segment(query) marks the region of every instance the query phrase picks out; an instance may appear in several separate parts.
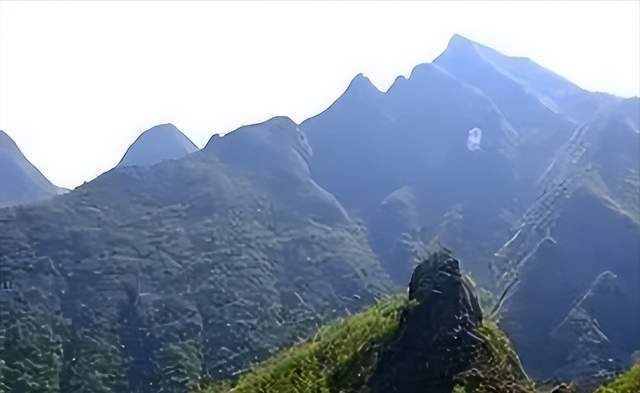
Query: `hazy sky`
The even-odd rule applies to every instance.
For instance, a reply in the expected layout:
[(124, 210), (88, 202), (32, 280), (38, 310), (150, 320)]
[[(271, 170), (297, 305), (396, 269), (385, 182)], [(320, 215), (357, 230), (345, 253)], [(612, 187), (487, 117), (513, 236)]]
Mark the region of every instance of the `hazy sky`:
[(173, 122), (200, 147), (216, 132), (227, 132), (241, 125), (262, 121), (275, 115), (288, 115), (298, 122), (323, 110), (343, 91), (353, 76), (362, 71), (381, 89), (386, 89), (397, 75), (407, 75), (415, 64), (432, 61), (445, 47), (450, 36), (456, 32), (511, 55), (527, 56), (590, 90), (606, 91), (624, 96), (640, 95), (640, 2), (496, 2), (492, 3), (470, 2), (297, 2), (189, 2), (36, 2), (0, 1), (0, 127), (11, 135), (29, 159), (58, 186), (74, 187), (113, 167), (140, 132), (158, 123)]

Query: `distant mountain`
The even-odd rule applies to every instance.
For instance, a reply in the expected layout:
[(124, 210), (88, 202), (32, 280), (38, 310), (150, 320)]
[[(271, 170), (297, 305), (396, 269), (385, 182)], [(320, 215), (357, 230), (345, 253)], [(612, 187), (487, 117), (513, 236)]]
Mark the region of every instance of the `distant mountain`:
[(589, 92), (527, 59), (506, 56), (490, 48), (457, 35), (451, 39), (446, 49), (433, 63), (415, 66), (409, 78), (399, 77), (386, 92), (381, 92), (363, 75), (356, 76), (347, 89), (328, 109), (302, 123), (314, 150), (311, 167), (314, 179), (340, 200), (351, 213), (367, 223), (373, 247), (394, 278), (400, 283), (406, 280), (412, 269), (412, 260), (434, 241), (444, 242), (472, 265), (467, 266), (484, 285), (491, 285), (493, 255), (540, 192), (539, 184), (558, 150), (568, 142), (576, 127), (621, 100), (615, 96)]
[[(433, 62), (446, 69), (461, 80), (479, 88), (493, 100), (503, 111), (511, 123), (518, 128), (532, 122), (550, 121), (553, 113), (579, 124), (589, 120), (600, 110), (616, 102), (620, 99), (609, 94), (586, 91), (563, 77), (539, 65), (529, 58), (507, 56), (493, 49), (456, 34), (451, 39), (446, 50)], [(529, 105), (522, 106), (523, 102)]]
[(9, 206), (26, 204), (46, 199), (65, 191), (59, 188), (54, 185), (32, 164), (28, 160), (22, 153), (13, 140), (4, 132), (0, 130), (0, 208)]
[[(497, 253), (503, 260), (503, 283), (517, 282), (516, 289), (506, 302), (504, 311), (505, 327), (512, 335), (530, 369), (538, 375), (548, 375), (558, 370), (566, 377), (585, 379), (585, 383), (597, 383), (588, 379), (602, 370), (615, 370), (622, 363), (630, 362), (632, 352), (640, 348), (640, 311), (640, 214), (640, 99), (633, 98), (624, 100), (602, 112), (598, 117), (578, 128), (564, 147), (560, 149), (540, 183), (540, 195), (522, 218), (516, 233)], [(605, 286), (602, 277), (607, 277)]]
[[(156, 165), (117, 168), (51, 202), (33, 208), (0, 210), (0, 270), (2, 274), (3, 328), (7, 333), (1, 342), (3, 357), (9, 370), (20, 370), (21, 379), (4, 379), (12, 391), (20, 391), (25, 382), (60, 383), (60, 391), (158, 392), (189, 392), (204, 375), (213, 378), (227, 377), (312, 330), (317, 324), (370, 303), (390, 286), (380, 267), (361, 228), (354, 224), (336, 199), (310, 179), (307, 161), (311, 152), (300, 129), (288, 118), (276, 118), (212, 139), (207, 148), (178, 160), (167, 160)], [(46, 375), (39, 374), (40, 367), (46, 363), (49, 371)], [(61, 352), (54, 366), (46, 362)]]
[(138, 166), (153, 165), (161, 161), (178, 159), (183, 157), (198, 150), (197, 146), (177, 128), (172, 124), (161, 124), (143, 132), (127, 150), (125, 154), (119, 163), (117, 167)]

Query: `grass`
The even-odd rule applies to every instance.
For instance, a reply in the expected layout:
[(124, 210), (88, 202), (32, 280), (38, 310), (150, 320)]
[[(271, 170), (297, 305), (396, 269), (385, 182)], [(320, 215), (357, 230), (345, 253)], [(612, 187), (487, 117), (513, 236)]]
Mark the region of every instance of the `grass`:
[(640, 392), (640, 361), (627, 371), (599, 388), (594, 393), (636, 393)]
[(520, 393), (535, 393), (533, 384), (525, 373), (518, 356), (508, 338), (495, 321), (485, 320), (482, 325), (474, 333), (479, 337), (483, 339), (484, 345), (480, 347), (469, 369), (460, 374), (456, 378), (457, 385), (452, 393), (493, 393), (497, 392)]
[[(288, 349), (255, 366), (233, 382), (226, 381), (206, 388), (198, 393), (368, 393), (368, 382), (374, 370), (377, 352), (398, 326), (400, 314), (411, 304), (404, 293), (383, 299), (362, 312), (335, 321), (320, 329), (315, 336)], [(494, 321), (486, 321), (475, 333), (486, 343), (480, 348), (471, 368), (457, 377), (456, 393), (477, 393), (490, 392), (531, 393), (535, 391), (524, 371), (510, 341)]]
[(234, 384), (226, 383), (204, 389), (200, 393), (272, 393), (276, 392), (299, 393), (327, 393), (331, 392), (352, 393), (364, 393), (375, 364), (375, 355), (379, 347), (397, 326), (400, 314), (410, 304), (405, 295), (398, 295), (381, 300), (364, 311), (346, 318), (341, 318), (320, 329), (314, 337), (283, 351), (266, 361), (256, 366), (249, 372), (241, 376)]

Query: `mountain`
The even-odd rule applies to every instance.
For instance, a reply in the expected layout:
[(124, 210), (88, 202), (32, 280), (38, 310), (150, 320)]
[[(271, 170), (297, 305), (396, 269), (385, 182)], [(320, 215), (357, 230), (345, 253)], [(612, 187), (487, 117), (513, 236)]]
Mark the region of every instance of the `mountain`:
[(153, 165), (164, 160), (175, 160), (183, 157), (198, 150), (197, 146), (190, 140), (177, 128), (172, 124), (162, 124), (151, 128), (143, 132), (127, 150), (124, 156), (118, 164), (118, 167), (137, 166)]
[(118, 167), (59, 198), (34, 207), (0, 210), (0, 270), (2, 274), (3, 327), (2, 353), (7, 369), (3, 381), (12, 392), (24, 392), (28, 383), (50, 386), (50, 391), (135, 392), (187, 392), (199, 384), (202, 377), (225, 378), (311, 331), (319, 323), (364, 306), (391, 287), (369, 246), (363, 230), (352, 221), (338, 202), (310, 178), (307, 160), (311, 152), (300, 129), (289, 118), (276, 118), (213, 138), (205, 149), (178, 160), (167, 160), (152, 166)]
[[(471, 56), (459, 47), (475, 45), (465, 39), (454, 37), (445, 51), (434, 63), (415, 66), (409, 78), (399, 77), (385, 93), (377, 90), (365, 76), (357, 75), (343, 94), (324, 112), (302, 123), (315, 153), (311, 165), (313, 178), (340, 200), (348, 210), (368, 224), (374, 249), (398, 283), (406, 281), (412, 269), (414, 251), (406, 248), (407, 238), (414, 245), (439, 240), (456, 249), (464, 260), (475, 261), (468, 268), (484, 283), (490, 282), (487, 266), (517, 220), (535, 198), (537, 182), (553, 157), (553, 152), (569, 139), (575, 123), (561, 114), (551, 111), (521, 85), (506, 78), (496, 81), (496, 92), (472, 82), (495, 79), (496, 70), (479, 56)], [(461, 64), (475, 72), (471, 77), (453, 66)], [(510, 88), (509, 99), (501, 99), (497, 92)], [(392, 203), (401, 194), (405, 196), (401, 204)], [(538, 66), (540, 74), (550, 73)]]
[[(539, 65), (529, 58), (507, 56), (493, 49), (456, 34), (451, 39), (445, 52), (433, 61), (446, 69), (461, 80), (478, 87), (492, 98), (499, 107), (504, 110), (507, 117), (515, 126), (526, 125), (528, 121), (540, 122), (553, 117), (552, 115), (559, 115), (575, 123), (580, 124), (589, 120), (600, 110), (619, 101), (617, 97), (603, 93), (592, 93), (581, 88), (565, 78)], [(519, 108), (517, 104), (527, 102), (528, 106)]]
[[(481, 285), (507, 294), (502, 314), (505, 328), (535, 377), (562, 376), (587, 382), (595, 375), (604, 375), (629, 364), (630, 354), (640, 346), (633, 338), (640, 316), (631, 309), (640, 303), (638, 281), (640, 260), (638, 223), (640, 181), (639, 98), (624, 99), (605, 94), (589, 92), (528, 59), (508, 56), (460, 36), (453, 36), (445, 51), (432, 63), (417, 65), (408, 78), (399, 77), (385, 93), (375, 88), (367, 78), (360, 74), (327, 110), (302, 123), (314, 152), (311, 164), (313, 178), (339, 199), (351, 214), (366, 223), (372, 247), (396, 284), (408, 280), (415, 260), (427, 254), (438, 242), (456, 250)], [(562, 321), (584, 313), (570, 311), (606, 271), (616, 276), (617, 307), (595, 310), (596, 306), (587, 308), (587, 319), (598, 321), (607, 338), (606, 351), (598, 344), (588, 357), (573, 351), (590, 337), (589, 328), (576, 335), (560, 334)], [(585, 369), (577, 359), (600, 359)], [(603, 308), (611, 298), (594, 303)]]
[[(515, 290), (506, 302), (504, 311), (505, 327), (511, 334), (525, 361), (536, 375), (548, 375), (555, 372), (593, 384), (589, 377), (630, 363), (632, 353), (640, 347), (640, 340), (636, 332), (640, 329), (640, 314), (637, 306), (640, 302), (640, 242), (639, 198), (640, 142), (640, 100), (633, 98), (624, 100), (602, 112), (598, 117), (578, 128), (564, 147), (560, 149), (540, 184), (540, 196), (523, 217), (515, 234), (497, 253), (503, 260), (502, 283), (517, 282)], [(590, 359), (588, 368), (584, 364)]]
[[(212, 138), (200, 151), (172, 125), (157, 126), (140, 135), (117, 167), (67, 194), (32, 206), (0, 209), (0, 392), (28, 393), (36, 386), (47, 392), (151, 393), (192, 391), (207, 381), (231, 381), (235, 392), (390, 391), (419, 392), (423, 386), (434, 392), (534, 392), (519, 360), (536, 380), (557, 379), (575, 382), (587, 390), (631, 364), (638, 342), (640, 293), (640, 101), (587, 91), (529, 60), (510, 56), (456, 35), (434, 63), (417, 65), (408, 77), (400, 77), (383, 93), (360, 73), (329, 108), (299, 125), (283, 116)], [(409, 282), (409, 297), (399, 296), (313, 333), (318, 325), (374, 303), (381, 295), (401, 290)], [(274, 352), (295, 342), (295, 346), (271, 357)], [(564, 385), (553, 393), (573, 391)], [(454, 259), (443, 245), (460, 255)]]
[(50, 198), (60, 193), (64, 192), (64, 190), (55, 186), (32, 164), (28, 160), (22, 153), (19, 148), (11, 138), (4, 132), (0, 130), (0, 185), (0, 208), (9, 206), (26, 204)]

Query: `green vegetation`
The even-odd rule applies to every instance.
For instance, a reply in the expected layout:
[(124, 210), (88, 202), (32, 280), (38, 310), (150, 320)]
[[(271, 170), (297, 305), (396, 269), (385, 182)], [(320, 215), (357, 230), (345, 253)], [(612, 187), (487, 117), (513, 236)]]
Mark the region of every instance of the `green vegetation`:
[[(244, 374), (235, 382), (224, 381), (204, 389), (199, 393), (327, 393), (331, 392), (352, 393), (364, 393), (368, 391), (368, 382), (374, 370), (377, 351), (398, 325), (400, 313), (410, 304), (404, 295), (397, 295), (383, 300), (363, 311), (350, 317), (340, 319), (320, 329), (314, 337), (283, 351)], [(534, 393), (534, 388), (523, 370), (518, 357), (506, 336), (495, 322), (485, 322), (476, 333), (486, 343), (479, 349), (471, 368), (457, 377), (456, 393), (508, 392), (519, 393)]]
[(478, 351), (471, 367), (456, 378), (458, 383), (454, 391), (456, 393), (484, 393), (499, 392), (524, 393), (535, 392), (534, 387), (525, 372), (518, 357), (509, 339), (495, 321), (484, 321), (482, 326), (475, 332), (485, 343)]
[(274, 183), (271, 169), (251, 168), (231, 168), (206, 151), (181, 160), (164, 162), (154, 166), (115, 169), (63, 196), (38, 205), (0, 210), (0, 393), (62, 392), (123, 393), (187, 393), (201, 384), (202, 379), (215, 380), (227, 379), (300, 337), (308, 337), (319, 326), (351, 311), (359, 311), (388, 289), (389, 283), (367, 242), (366, 233), (346, 216), (338, 205), (303, 176)]
[(640, 362), (638, 362), (629, 370), (597, 389), (595, 393), (636, 393), (640, 392)]
[(322, 393), (334, 392), (355, 393), (364, 392), (367, 382), (373, 371), (377, 349), (397, 326), (401, 311), (410, 306), (406, 296), (399, 295), (384, 299), (364, 311), (347, 318), (342, 318), (320, 329), (314, 337), (280, 353), (259, 365), (249, 372), (241, 376), (233, 388), (228, 383), (203, 390), (202, 393), (219, 393), (227, 391), (237, 393), (273, 393), (277, 392)]

